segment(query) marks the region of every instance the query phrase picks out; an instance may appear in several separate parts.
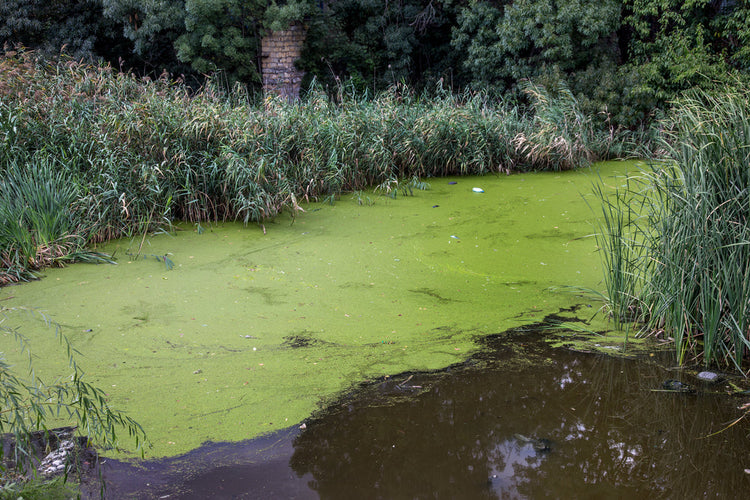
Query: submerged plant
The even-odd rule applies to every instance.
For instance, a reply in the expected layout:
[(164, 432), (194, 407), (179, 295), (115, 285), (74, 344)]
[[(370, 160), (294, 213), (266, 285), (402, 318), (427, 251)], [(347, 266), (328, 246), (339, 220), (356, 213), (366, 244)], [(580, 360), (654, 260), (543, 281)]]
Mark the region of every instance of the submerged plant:
[(143, 254), (139, 253), (125, 253), (129, 256), (135, 260), (139, 258), (143, 258), (145, 260), (152, 258), (159, 262), (164, 263), (166, 270), (172, 270), (174, 267), (174, 263), (169, 257), (170, 253), (162, 255), (150, 254)]
[(370, 196), (364, 195), (362, 191), (356, 190), (352, 195), (352, 199), (356, 201), (358, 205), (363, 205), (372, 206), (374, 203)]
[(374, 188), (376, 192), (380, 191), (391, 198), (395, 199), (400, 191), (403, 196), (414, 196), (414, 190), (430, 190), (430, 183), (420, 180), (416, 175), (409, 180), (401, 180), (394, 178), (390, 178)]

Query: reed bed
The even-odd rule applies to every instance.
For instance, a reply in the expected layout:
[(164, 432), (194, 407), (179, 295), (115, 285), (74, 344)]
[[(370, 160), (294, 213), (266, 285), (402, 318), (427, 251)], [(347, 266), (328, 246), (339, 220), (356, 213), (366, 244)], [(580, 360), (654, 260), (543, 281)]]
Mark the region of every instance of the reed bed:
[(334, 200), (344, 192), (376, 187), (385, 192), (425, 185), (420, 180), (431, 176), (474, 175), (531, 170), (570, 169), (609, 154), (612, 141), (610, 133), (594, 134), (591, 122), (577, 111), (577, 104), (570, 93), (550, 96), (546, 89), (529, 84), (527, 90), (533, 105), (526, 110), (476, 94), (453, 95), (443, 92), (428, 100), (399, 85), (372, 99), (340, 93), (337, 100), (312, 87), (304, 101), (292, 104), (271, 98), (254, 105), (240, 87), (227, 91), (211, 80), (196, 93), (168, 79), (150, 80), (118, 72), (107, 66), (91, 66), (72, 61), (44, 62), (29, 52), (10, 53), (0, 60), (0, 213), (0, 284), (31, 278), (34, 270), (73, 258), (102, 258), (85, 250), (93, 243), (152, 231), (175, 220), (195, 222), (234, 220), (261, 223), (287, 209), (295, 214), (303, 200)]
[(689, 94), (676, 104), (670, 118), (664, 125), (663, 148), (670, 154), (666, 160), (655, 161), (612, 198), (600, 195), (605, 201), (605, 216), (600, 241), (608, 274), (607, 280), (611, 311), (617, 323), (637, 319), (645, 323), (645, 332), (658, 332), (674, 340), (679, 363), (689, 362), (747, 370), (750, 345), (750, 167), (750, 89), (741, 88), (717, 94), (703, 93)]

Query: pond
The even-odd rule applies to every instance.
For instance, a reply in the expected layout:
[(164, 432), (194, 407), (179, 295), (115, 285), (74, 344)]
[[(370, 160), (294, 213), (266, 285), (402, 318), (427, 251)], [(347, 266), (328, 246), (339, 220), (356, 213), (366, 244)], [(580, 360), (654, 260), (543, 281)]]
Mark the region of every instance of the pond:
[[(738, 399), (726, 396), (724, 384), (706, 385), (669, 367), (664, 356), (645, 356), (637, 361), (551, 348), (541, 340), (550, 324), (543, 322), (484, 338), (485, 348), (466, 362), (439, 371), (407, 373), (367, 383), (339, 398), (304, 424), (304, 431), (295, 427), (244, 443), (211, 443), (180, 457), (137, 465), (112, 460), (101, 469), (112, 498), (325, 498), (329, 499), (370, 498), (399, 499), (426, 498), (478, 499), (524, 498), (737, 498), (750, 487), (747, 421), (726, 428), (738, 415)], [(689, 393), (664, 392), (663, 383), (676, 378), (696, 390)], [(95, 484), (90, 491), (92, 498), (99, 494)]]
[[(394, 198), (370, 192), (344, 196), (333, 205), (311, 204), (295, 217), (282, 216), (261, 226), (233, 224), (176, 227), (174, 231), (112, 242), (101, 249), (115, 255), (118, 265), (78, 265), (46, 271), (42, 281), (0, 289), (4, 307), (31, 306), (58, 324), (80, 354), (79, 363), (90, 382), (106, 390), (110, 404), (142, 423), (151, 441), (145, 457), (174, 465), (187, 456), (213, 464), (208, 475), (219, 479), (218, 464), (236, 472), (243, 462), (215, 458), (223, 455), (244, 457), (255, 448), (262, 468), (247, 472), (263, 479), (280, 473), (290, 485), (303, 483), (301, 496), (312, 494), (306, 483), (314, 478), (314, 490), (325, 496), (345, 495), (327, 489), (345, 480), (316, 470), (317, 464), (345, 459), (352, 441), (368, 448), (371, 465), (400, 474), (404, 494), (420, 495), (404, 485), (414, 477), (444, 478), (453, 453), (450, 440), (473, 428), (489, 433), (476, 452), (504, 458), (464, 464), (461, 477), (481, 477), (485, 495), (515, 482), (508, 470), (525, 469), (527, 475), (550, 474), (545, 465), (567, 455), (564, 414), (550, 398), (562, 389), (547, 369), (568, 352), (549, 351), (541, 357), (525, 351), (508, 361), (511, 371), (476, 370), (476, 377), (487, 377), (485, 385), (468, 381), (462, 390), (475, 400), (455, 400), (453, 410), (428, 402), (440, 378), (444, 394), (465, 379), (442, 375), (486, 353), (488, 339), (561, 311), (585, 330), (607, 333), (600, 341), (621, 349), (623, 338), (607, 330), (606, 317), (593, 315), (601, 305), (565, 286), (602, 289), (600, 264), (593, 237), (592, 184), (601, 181), (610, 190), (633, 163), (613, 162), (574, 172), (429, 179), (432, 189)], [(30, 340), (38, 374), (48, 380), (67, 374), (66, 359), (51, 329), (38, 316), (18, 312), (9, 318)], [(357, 394), (356, 400), (374, 388), (405, 405), (433, 404), (431, 427), (416, 428), (408, 416), (385, 417), (398, 406), (351, 403), (353, 423), (335, 423), (343, 394)], [(489, 417), (477, 414), (495, 386), (501, 393), (510, 381), (522, 390), (500, 409), (530, 424), (492, 430)], [(263, 444), (201, 446), (207, 443), (243, 443), (260, 437), (276, 455), (275, 432), (281, 432), (281, 469), (270, 463)], [(389, 486), (352, 457), (352, 472), (373, 488)], [(297, 425), (322, 409), (331, 414), (297, 436)], [(449, 411), (471, 423), (455, 430), (439, 426)], [(313, 442), (318, 432), (332, 445), (339, 430), (345, 441), (326, 452)], [(390, 456), (385, 445), (399, 451), (406, 445), (423, 454), (412, 459)], [(0, 348), (12, 362), (19, 351), (11, 338), (0, 338)], [(138, 457), (123, 438), (124, 453), (103, 452), (119, 460)], [(550, 452), (532, 453), (537, 439), (550, 440)], [(586, 437), (599, 430), (590, 422), (576, 432)], [(625, 395), (624, 382), (613, 375), (609, 384)], [(401, 421), (404, 428), (388, 429), (379, 419)], [(524, 481), (513, 487), (523, 496), (530, 494)], [(373, 496), (390, 497), (394, 492), (373, 489)], [(631, 448), (621, 448), (622, 460), (628, 461)], [(575, 476), (557, 469), (563, 482)], [(577, 416), (583, 403), (569, 403)], [(461, 479), (460, 491), (475, 492)], [(143, 472), (151, 465), (136, 466)]]

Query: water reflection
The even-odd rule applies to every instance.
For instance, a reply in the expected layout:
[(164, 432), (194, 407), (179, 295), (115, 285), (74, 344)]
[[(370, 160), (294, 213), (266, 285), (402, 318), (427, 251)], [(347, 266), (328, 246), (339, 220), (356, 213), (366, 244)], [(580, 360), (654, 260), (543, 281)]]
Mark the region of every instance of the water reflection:
[(308, 428), (245, 443), (210, 444), (185, 456), (133, 466), (111, 462), (105, 472), (113, 497), (130, 495), (140, 498), (240, 498), (409, 499), (418, 498), (484, 499), (529, 498), (738, 498), (750, 491), (748, 425), (744, 422), (714, 434), (739, 415), (737, 406), (743, 402), (720, 393), (724, 386), (703, 387), (686, 377), (684, 382), (696, 385), (696, 394), (656, 392), (664, 380), (680, 378), (680, 374), (649, 358), (638, 362), (549, 349), (542, 340), (546, 332), (522, 329), (487, 338), (488, 349), (465, 364), (435, 373), (412, 373), (364, 384), (305, 423)]
[[(737, 426), (715, 436), (708, 436), (737, 415), (731, 399), (704, 391), (694, 395), (653, 392), (665, 379), (677, 376), (658, 364), (609, 359), (598, 356), (547, 350), (529, 334), (514, 332), (494, 339), (504, 350), (498, 357), (479, 359), (474, 366), (454, 368), (452, 374), (415, 375), (401, 387), (396, 381), (364, 387), (356, 396), (332, 407), (295, 440), (291, 466), (299, 475), (312, 474), (310, 485), (322, 498), (351, 498), (353, 491), (366, 498), (471, 498), (692, 497), (733, 497), (746, 491), (750, 482), (743, 471), (750, 458), (746, 426)], [(406, 398), (403, 391), (406, 386), (421, 386), (425, 392), (416, 398)]]

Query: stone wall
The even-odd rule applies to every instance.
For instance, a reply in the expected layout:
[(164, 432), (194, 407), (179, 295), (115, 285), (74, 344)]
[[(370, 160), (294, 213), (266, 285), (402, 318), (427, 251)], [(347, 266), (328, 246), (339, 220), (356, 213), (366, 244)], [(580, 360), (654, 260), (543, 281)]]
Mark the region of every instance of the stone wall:
[(296, 68), (294, 64), (301, 54), (307, 32), (304, 26), (299, 23), (295, 23), (286, 30), (282, 31), (271, 32), (261, 40), (261, 58), (263, 87), (265, 92), (277, 94), (291, 101), (298, 99), (302, 80), (304, 73)]

